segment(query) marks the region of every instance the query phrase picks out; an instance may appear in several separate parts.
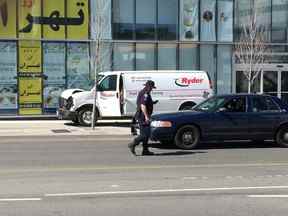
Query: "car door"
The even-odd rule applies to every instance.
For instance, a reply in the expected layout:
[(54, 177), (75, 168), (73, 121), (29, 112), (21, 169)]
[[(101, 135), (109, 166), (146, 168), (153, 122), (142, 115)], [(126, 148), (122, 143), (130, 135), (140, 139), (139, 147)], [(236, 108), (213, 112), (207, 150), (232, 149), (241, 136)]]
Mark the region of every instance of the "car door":
[(246, 139), (248, 132), (247, 126), (248, 122), (247, 111), (247, 100), (246, 96), (233, 96), (235, 97), (230, 97), (212, 114), (211, 123), (212, 124), (210, 134), (212, 134), (216, 137), (220, 139)]
[(249, 111), (249, 118), (248, 125), (250, 133), (251, 138), (254, 139), (268, 139), (273, 138), (274, 134), (274, 129), (278, 126), (281, 121), (282, 116), (283, 114), (278, 104), (274, 101), (272, 97), (268, 96), (260, 96), (255, 95), (250, 98), (250, 105), (251, 109)]
[(102, 116), (121, 116), (120, 101), (119, 97), (118, 78), (120, 76), (114, 75), (109, 75), (101, 81), (97, 87), (98, 96), (97, 97), (98, 100), (97, 103), (99, 107)]

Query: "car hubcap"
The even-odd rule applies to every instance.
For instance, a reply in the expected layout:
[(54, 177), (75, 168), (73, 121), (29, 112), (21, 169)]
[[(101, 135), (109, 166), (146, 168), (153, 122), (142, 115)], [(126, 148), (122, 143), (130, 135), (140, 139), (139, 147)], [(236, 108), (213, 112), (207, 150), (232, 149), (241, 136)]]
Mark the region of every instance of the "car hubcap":
[(92, 112), (91, 111), (87, 111), (83, 113), (83, 121), (87, 124), (91, 124), (92, 118)]
[(184, 144), (189, 144), (193, 143), (194, 139), (193, 132), (185, 132), (184, 134), (183, 132), (182, 139)]
[(288, 142), (288, 132), (286, 131), (284, 131), (283, 134), (283, 140), (284, 142)]

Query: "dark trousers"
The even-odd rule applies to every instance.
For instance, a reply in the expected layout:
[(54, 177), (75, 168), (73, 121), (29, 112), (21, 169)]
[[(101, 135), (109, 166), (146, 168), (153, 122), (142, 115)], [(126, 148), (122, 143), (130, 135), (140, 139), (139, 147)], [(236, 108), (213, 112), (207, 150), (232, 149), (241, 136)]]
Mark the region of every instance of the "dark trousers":
[(135, 147), (137, 145), (138, 145), (142, 142), (144, 152), (146, 150), (148, 150), (148, 142), (150, 135), (150, 125), (145, 125), (141, 124), (139, 125), (140, 127), (140, 133), (134, 140)]

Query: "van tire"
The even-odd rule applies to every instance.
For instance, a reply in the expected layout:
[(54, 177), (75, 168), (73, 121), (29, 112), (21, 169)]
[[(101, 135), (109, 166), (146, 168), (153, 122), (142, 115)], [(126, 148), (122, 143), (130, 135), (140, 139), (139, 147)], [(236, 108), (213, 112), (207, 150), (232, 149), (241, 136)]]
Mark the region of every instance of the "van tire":
[(178, 129), (178, 130), (175, 136), (175, 142), (176, 146), (182, 149), (186, 150), (190, 150), (196, 148), (196, 147), (199, 143), (200, 137), (200, 132), (198, 128), (196, 126), (192, 125), (185, 125)]
[(184, 110), (191, 110), (193, 106), (194, 107), (196, 104), (193, 102), (188, 102), (184, 103), (180, 106), (179, 111)]
[[(87, 126), (85, 127), (91, 126), (92, 122), (92, 118), (93, 110), (92, 108), (87, 107), (82, 109), (81, 109), (78, 114), (78, 119), (81, 126)], [(97, 116), (98, 116), (96, 112), (95, 118), (95, 122), (97, 122)]]

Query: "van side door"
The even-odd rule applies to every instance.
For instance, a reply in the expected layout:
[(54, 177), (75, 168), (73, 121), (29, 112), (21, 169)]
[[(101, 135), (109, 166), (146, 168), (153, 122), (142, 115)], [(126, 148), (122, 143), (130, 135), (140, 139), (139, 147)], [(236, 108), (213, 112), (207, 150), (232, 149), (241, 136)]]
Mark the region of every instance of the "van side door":
[(116, 117), (121, 116), (120, 104), (119, 93), (119, 84), (118, 86), (119, 80), (119, 76), (117, 75), (107, 75), (109, 76), (105, 77), (97, 87), (97, 102), (101, 115), (105, 117), (115, 116)]

